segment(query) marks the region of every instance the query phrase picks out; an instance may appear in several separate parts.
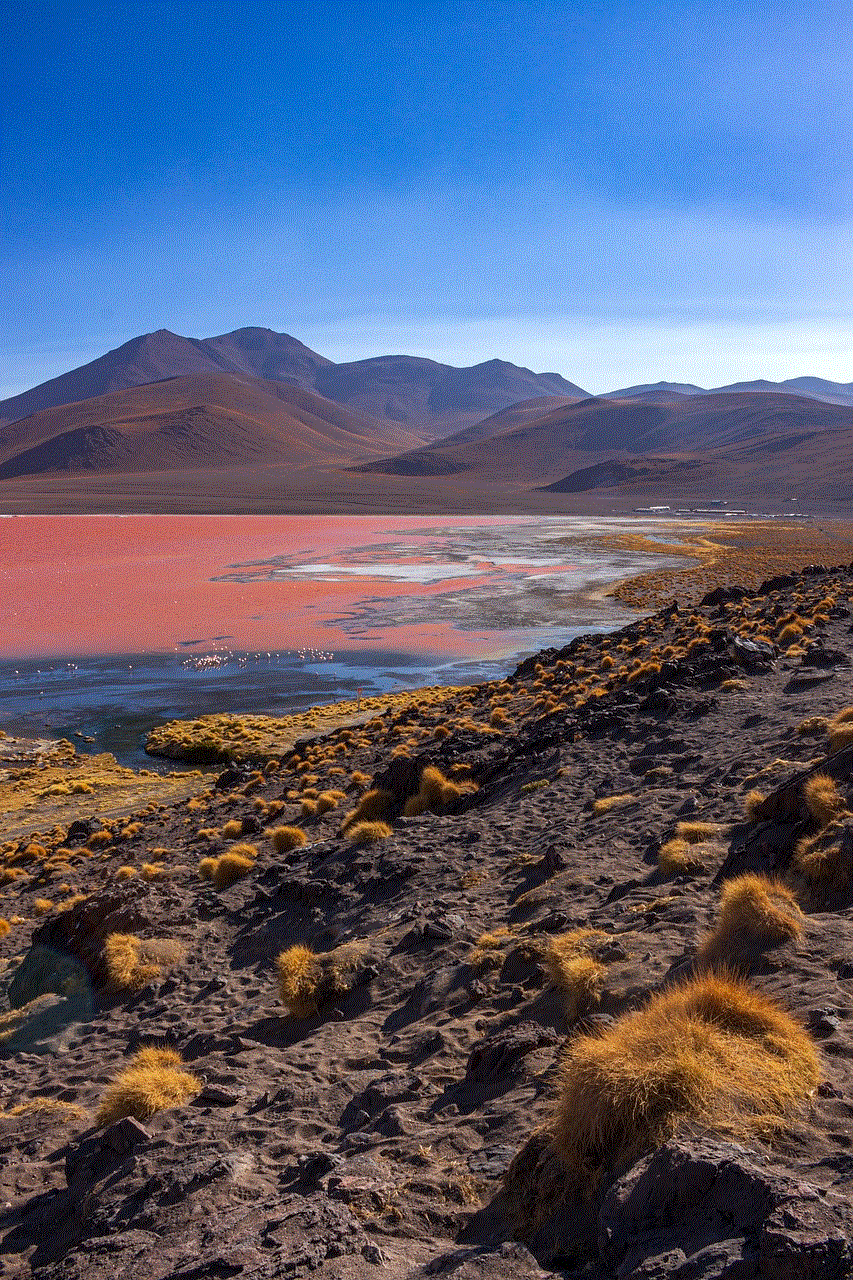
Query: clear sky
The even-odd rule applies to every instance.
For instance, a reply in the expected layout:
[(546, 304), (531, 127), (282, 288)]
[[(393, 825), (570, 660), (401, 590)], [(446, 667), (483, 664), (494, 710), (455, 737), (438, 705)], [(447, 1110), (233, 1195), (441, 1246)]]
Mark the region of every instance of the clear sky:
[(400, 350), (464, 365), (497, 356), (540, 370), (555, 370), (593, 392), (663, 378), (712, 386), (742, 378), (812, 375), (853, 380), (850, 322), (853, 61), (848, 0), (579, 0), (454, 1), (242, 0), (46, 2), (7, 9), (12, 34), (3, 81), (3, 321), (0, 343), (0, 396), (12, 394), (160, 326), (197, 338), (255, 324), (291, 333), (336, 361)]

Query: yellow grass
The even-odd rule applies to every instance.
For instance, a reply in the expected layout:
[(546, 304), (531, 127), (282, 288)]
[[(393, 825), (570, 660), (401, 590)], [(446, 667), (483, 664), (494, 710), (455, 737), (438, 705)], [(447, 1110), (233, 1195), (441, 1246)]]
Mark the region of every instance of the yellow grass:
[(138, 989), (162, 973), (164, 964), (173, 964), (183, 958), (184, 950), (179, 942), (169, 939), (142, 940), (134, 934), (112, 933), (104, 941), (104, 957), (110, 984), (117, 989)]
[(727, 881), (722, 887), (720, 909), (715, 927), (700, 949), (698, 959), (707, 963), (729, 960), (745, 947), (760, 947), (798, 940), (802, 936), (804, 918), (793, 892), (785, 885), (764, 875), (748, 873)]
[(803, 877), (811, 889), (837, 892), (850, 889), (850, 870), (844, 866), (841, 850), (841, 841), (844, 828), (842, 823), (831, 823), (814, 836), (801, 839), (796, 845), (793, 860), (793, 869)]
[(662, 844), (658, 853), (658, 867), (663, 875), (672, 876), (684, 874), (688, 875), (702, 872), (705, 868), (705, 863), (701, 853), (701, 849), (693, 845), (682, 837), (678, 836)]
[(820, 1076), (818, 1055), (810, 1036), (778, 1004), (743, 982), (725, 974), (705, 974), (653, 996), (644, 1009), (625, 1015), (601, 1035), (583, 1035), (571, 1041), (563, 1059), (554, 1128), (555, 1147), (572, 1181), (582, 1187), (613, 1162), (635, 1156), (668, 1140), (685, 1122), (743, 1139), (755, 1134), (770, 1136), (815, 1088)]
[(148, 1048), (138, 1052), (125, 1070), (116, 1077), (106, 1090), (96, 1116), (96, 1125), (101, 1126), (109, 1125), (125, 1116), (132, 1116), (141, 1121), (148, 1119), (158, 1111), (181, 1105), (200, 1090), (201, 1082), (196, 1076), (182, 1069), (180, 1056), (173, 1050)]
[(301, 945), (295, 945), (278, 955), (277, 964), (280, 997), (292, 1016), (299, 1018), (307, 1017), (316, 1011), (316, 992), (321, 970), (317, 955), (311, 949)]
[(299, 828), (294, 826), (281, 826), (270, 831), (269, 835), (276, 853), (284, 853), (307, 844), (307, 834)]
[(347, 827), (346, 833), (355, 845), (371, 844), (390, 837), (393, 833), (392, 828), (386, 823), (379, 821), (362, 821)]
[(609, 812), (614, 809), (624, 807), (636, 800), (636, 796), (632, 793), (623, 793), (607, 797), (603, 797), (594, 801), (592, 806), (594, 814), (599, 815)]
[(240, 845), (217, 858), (205, 858), (199, 864), (199, 873), (203, 879), (211, 880), (217, 890), (221, 890), (230, 887), (250, 873), (258, 850), (254, 846)]
[(514, 937), (512, 931), (504, 927), (500, 927), (494, 931), (484, 932), (473, 946), (469, 956), (469, 963), (476, 968), (499, 965), (502, 958), (500, 954)]
[(551, 937), (542, 951), (542, 962), (553, 984), (562, 995), (566, 1016), (571, 1020), (599, 1001), (606, 966), (597, 958), (597, 952), (608, 936), (600, 930), (582, 928), (565, 934)]
[(835, 781), (826, 775), (814, 773), (803, 785), (803, 799), (810, 816), (821, 826), (826, 826), (846, 811), (846, 803)]
[(853, 707), (847, 707), (838, 712), (830, 722), (828, 728), (828, 749), (831, 754), (841, 750), (853, 743)]
[(342, 833), (346, 833), (350, 827), (363, 821), (369, 822), (384, 819), (390, 810), (393, 799), (392, 794), (386, 790), (374, 788), (368, 791), (362, 796), (357, 805), (343, 820), (341, 829)]

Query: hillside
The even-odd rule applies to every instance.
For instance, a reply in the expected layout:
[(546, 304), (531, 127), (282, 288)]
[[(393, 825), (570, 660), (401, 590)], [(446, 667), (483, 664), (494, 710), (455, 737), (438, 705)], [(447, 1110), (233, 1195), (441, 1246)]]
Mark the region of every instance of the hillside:
[(853, 1038), (853, 821), (853, 565), (781, 576), (744, 590), (727, 581), (702, 599), (670, 605), (610, 635), (588, 635), (532, 656), (499, 682), (336, 705), (319, 733), (297, 720), (215, 715), (155, 732), (148, 750), (217, 764), (211, 773), (156, 780), (124, 770), (120, 795), (108, 796), (102, 761), (75, 755), (70, 745), (0, 740), (0, 798), (13, 801), (13, 831), (0, 850), (4, 887), (0, 953), (7, 1005), (0, 1019), (0, 1191), (4, 1207), (4, 1274), (24, 1280), (205, 1280), (209, 1277), (422, 1280), (440, 1274), (467, 1280), (686, 1280), (849, 1280), (853, 1273)]
[(335, 364), (290, 336), (259, 328), (245, 328), (209, 339), (188, 339), (164, 329), (135, 338), (98, 359), (0, 403), (0, 423), (11, 423), (39, 411), (168, 378), (199, 374), (230, 373), (288, 383), (337, 402), (353, 412), (423, 429), (421, 438), (434, 438), (535, 395), (584, 396), (588, 394), (556, 374), (538, 374), (497, 359), (467, 368), (458, 368), (427, 359), (398, 355)]
[(477, 436), (468, 431), (400, 456), (364, 464), (363, 471), (416, 476), (467, 474), (548, 484), (580, 468), (610, 458), (661, 454), (690, 456), (727, 448), (726, 460), (736, 480), (739, 462), (734, 447), (742, 447), (743, 486), (748, 488), (747, 469), (749, 451), (765, 447), (769, 455), (784, 448), (784, 441), (810, 442), (807, 450), (788, 455), (807, 470), (793, 473), (789, 483), (808, 479), (808, 467), (820, 468), (823, 454), (842, 470), (835, 478), (840, 481), (852, 470), (853, 462), (843, 454), (844, 431), (850, 427), (849, 410), (796, 396), (739, 394), (679, 398), (665, 403), (595, 398), (561, 406), (518, 427)]
[(376, 422), (290, 384), (227, 374), (208, 374), (174, 378), (41, 411), (0, 431), (0, 479), (64, 472), (154, 472), (170, 470), (212, 469), (278, 463), (296, 468), (367, 458), (418, 439), (405, 429)]

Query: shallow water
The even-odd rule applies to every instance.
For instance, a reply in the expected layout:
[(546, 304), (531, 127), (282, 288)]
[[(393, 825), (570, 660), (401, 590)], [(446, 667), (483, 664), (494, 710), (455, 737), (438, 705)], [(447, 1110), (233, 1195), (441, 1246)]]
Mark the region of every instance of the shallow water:
[(0, 569), (4, 616), (0, 639), (0, 727), (22, 734), (69, 736), (84, 750), (111, 750), (122, 760), (139, 762), (145, 732), (166, 719), (215, 711), (267, 711), (280, 714), (325, 702), (433, 683), (461, 683), (502, 675), (524, 655), (587, 631), (613, 629), (633, 616), (601, 596), (607, 584), (665, 560), (616, 550), (598, 540), (615, 532), (655, 533), (653, 520), (513, 517), (95, 517), (17, 517), (0, 520)]

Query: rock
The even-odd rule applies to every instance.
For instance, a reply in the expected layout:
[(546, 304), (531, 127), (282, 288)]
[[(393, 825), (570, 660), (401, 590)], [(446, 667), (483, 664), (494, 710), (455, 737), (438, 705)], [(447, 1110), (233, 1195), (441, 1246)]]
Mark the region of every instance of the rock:
[(468, 1169), (474, 1176), (492, 1179), (498, 1178), (503, 1176), (516, 1154), (514, 1147), (499, 1144), (485, 1147), (481, 1150), (470, 1154), (467, 1160)]
[(139, 1121), (132, 1117), (124, 1117), (104, 1130), (102, 1137), (102, 1143), (104, 1147), (108, 1147), (119, 1155), (123, 1155), (142, 1143), (147, 1142), (151, 1136), (149, 1132)]
[(109, 980), (103, 954), (103, 943), (110, 933), (140, 933), (155, 919), (169, 919), (171, 925), (183, 922), (186, 918), (180, 899), (166, 889), (136, 878), (131, 880), (117, 882), (51, 917), (33, 935), (32, 944), (71, 955), (81, 962), (95, 986), (105, 986)]
[(236, 1105), (240, 1098), (240, 1094), (236, 1091), (212, 1085), (205, 1085), (198, 1096), (198, 1101), (224, 1106), (231, 1106)]
[(770, 1280), (837, 1280), (853, 1274), (853, 1253), (850, 1242), (853, 1214), (850, 1204), (829, 1192), (823, 1192), (765, 1164), (759, 1165), (752, 1153), (736, 1144), (712, 1141), (674, 1140), (639, 1162), (607, 1191), (599, 1215), (599, 1252), (601, 1262), (622, 1276), (640, 1276), (765, 1277)]
[(523, 1074), (523, 1057), (539, 1048), (556, 1046), (560, 1039), (552, 1029), (530, 1022), (524, 1022), (514, 1026), (500, 1030), (486, 1037), (475, 1045), (470, 1054), (466, 1072), (466, 1083), (493, 1083), (507, 1076), (512, 1077)]

